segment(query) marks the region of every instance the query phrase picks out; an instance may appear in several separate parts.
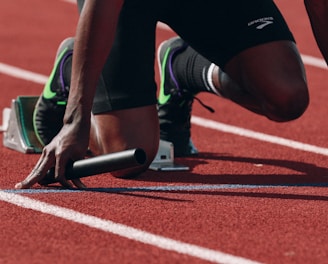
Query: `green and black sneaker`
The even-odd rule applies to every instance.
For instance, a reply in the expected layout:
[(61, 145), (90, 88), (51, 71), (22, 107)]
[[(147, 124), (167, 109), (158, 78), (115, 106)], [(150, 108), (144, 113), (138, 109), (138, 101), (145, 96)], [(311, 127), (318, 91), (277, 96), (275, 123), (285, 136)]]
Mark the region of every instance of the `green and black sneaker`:
[(173, 73), (172, 66), (172, 62), (175, 56), (186, 49), (188, 45), (179, 37), (176, 37), (161, 43), (158, 49), (158, 61), (161, 78), (158, 102), (158, 114), (160, 125), (160, 139), (167, 141), (172, 142), (174, 146), (174, 155), (178, 157), (184, 157), (199, 154), (191, 139), (191, 124), (190, 120), (191, 118), (192, 104), (194, 99), (194, 95), (182, 87), (180, 87)]
[(54, 67), (41, 95), (38, 100), (35, 107), (33, 117), (33, 122), (35, 133), (41, 144), (46, 145), (56, 136), (63, 126), (63, 118), (65, 113), (69, 91), (72, 62), (74, 39), (69, 37), (68, 39), (64, 40), (58, 49)]

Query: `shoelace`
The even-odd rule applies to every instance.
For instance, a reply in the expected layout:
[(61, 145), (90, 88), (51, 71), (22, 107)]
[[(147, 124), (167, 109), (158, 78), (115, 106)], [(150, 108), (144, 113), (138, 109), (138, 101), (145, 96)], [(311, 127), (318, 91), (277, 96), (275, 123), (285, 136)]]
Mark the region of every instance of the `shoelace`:
[(193, 96), (193, 98), (197, 100), (200, 104), (202, 106), (210, 112), (213, 113), (216, 111), (211, 107), (207, 105), (198, 98), (199, 97)]
[(193, 95), (189, 92), (185, 90), (172, 89), (170, 93), (174, 96), (176, 96), (184, 100), (192, 100), (194, 99), (199, 102), (201, 106), (208, 110), (209, 112), (214, 113), (215, 111), (212, 107), (206, 104), (200, 99), (194, 95)]

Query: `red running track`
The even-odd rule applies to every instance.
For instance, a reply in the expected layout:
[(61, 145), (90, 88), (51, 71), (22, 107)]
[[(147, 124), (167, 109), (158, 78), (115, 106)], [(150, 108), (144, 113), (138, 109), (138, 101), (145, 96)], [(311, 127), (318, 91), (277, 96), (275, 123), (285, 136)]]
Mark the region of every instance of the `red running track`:
[[(281, 7), (294, 33), (305, 62), (310, 90), (311, 104), (302, 118), (287, 124), (277, 124), (255, 115), (226, 100), (204, 94), (199, 96), (216, 110), (215, 114), (208, 113), (196, 102), (194, 106), (192, 136), (201, 153), (198, 158), (177, 159), (177, 162), (190, 166), (190, 172), (155, 172), (150, 170), (139, 178), (128, 180), (116, 179), (107, 174), (86, 178), (85, 183), (91, 188), (85, 191), (69, 191), (58, 188), (41, 188), (37, 186), (29, 191), (14, 191), (14, 184), (26, 176), (34, 165), (39, 156), (22, 154), (0, 146), (1, 169), (0, 184), (1, 232), (0, 263), (227, 263), (328, 263), (327, 201), (328, 171), (327, 166), (328, 144), (327, 108), (328, 94), (326, 88), (328, 74), (312, 35), (309, 23), (301, 0), (287, 1), (278, 0), (277, 4)], [(0, 2), (0, 82), (2, 94), (0, 101), (1, 109), (10, 106), (10, 101), (20, 95), (39, 95), (43, 88), (43, 84), (51, 70), (57, 47), (61, 40), (74, 34), (77, 17), (76, 5), (60, 0), (12, 0)], [(174, 34), (160, 25), (158, 31), (158, 43)]]

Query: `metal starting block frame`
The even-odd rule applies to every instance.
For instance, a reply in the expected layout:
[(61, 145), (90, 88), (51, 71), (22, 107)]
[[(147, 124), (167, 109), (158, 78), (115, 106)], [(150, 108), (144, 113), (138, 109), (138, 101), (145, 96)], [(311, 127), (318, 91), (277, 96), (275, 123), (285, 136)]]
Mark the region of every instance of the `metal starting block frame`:
[(159, 148), (156, 156), (149, 168), (150, 169), (158, 171), (184, 171), (189, 170), (189, 167), (184, 165), (174, 163), (174, 147), (173, 143), (169, 142), (168, 141), (160, 140), (159, 144)]
[[(37, 138), (34, 131), (33, 122), (33, 113), (35, 105), (38, 99), (38, 96), (19, 96), (11, 101), (11, 108), (3, 108), (3, 114), (2, 125), (0, 129), (3, 133), (3, 145), (8, 148), (27, 154), (36, 153), (42, 153), (42, 146)], [(158, 171), (183, 171), (190, 170), (188, 166), (181, 165), (174, 162), (174, 147), (171, 142), (160, 140), (158, 153), (150, 166), (150, 169)]]
[(42, 149), (42, 146), (39, 142), (34, 132), (33, 123), (33, 113), (35, 105), (39, 97), (33, 96), (19, 96), (11, 101), (11, 108), (5, 108), (3, 111), (3, 123), (2, 128), (4, 133), (3, 136), (3, 142), (4, 146), (17, 151), (24, 153), (41, 153)]

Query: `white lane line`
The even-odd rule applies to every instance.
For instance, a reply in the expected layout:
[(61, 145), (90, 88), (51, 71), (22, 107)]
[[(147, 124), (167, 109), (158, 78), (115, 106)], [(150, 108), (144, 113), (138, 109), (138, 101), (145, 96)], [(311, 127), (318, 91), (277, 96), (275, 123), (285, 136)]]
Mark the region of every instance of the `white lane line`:
[(186, 191), (190, 192), (204, 190), (214, 191), (215, 190), (234, 190), (241, 189), (245, 190), (270, 188), (299, 187), (328, 187), (328, 182), (320, 182), (318, 183), (291, 183), (269, 184), (212, 184), (190, 185), (176, 185), (174, 186), (170, 185), (156, 186), (134, 187), (103, 188), (88, 188), (84, 190), (68, 189), (5, 189), (1, 190), (2, 192), (18, 194), (42, 194), (57, 193), (64, 194), (68, 193), (91, 192), (116, 193), (122, 193), (145, 192), (167, 192)]
[(13, 66), (6, 64), (0, 62), (0, 73), (5, 74), (12, 77), (25, 80), (28, 81), (34, 82), (40, 84), (45, 84), (48, 78), (48, 76), (43, 75), (39, 74), (26, 70)]
[(254, 261), (213, 250), (183, 242), (157, 235), (138, 229), (93, 216), (85, 214), (66, 208), (53, 205), (16, 194), (0, 191), (0, 200), (16, 205), (20, 207), (34, 210), (43, 213), (51, 215), (81, 224), (123, 237), (128, 239), (140, 242), (166, 250), (172, 251), (208, 261), (216, 263), (237, 264), (253, 264), (260, 263)]
[(73, 4), (77, 4), (77, 0), (63, 0), (61, 1), (67, 2)]
[(223, 132), (237, 135), (254, 139), (261, 141), (267, 142), (295, 149), (322, 155), (328, 156), (328, 148), (325, 148), (303, 143), (283, 138), (262, 133), (230, 125), (225, 124), (211, 120), (196, 116), (192, 116), (191, 121), (193, 124), (207, 128), (208, 128)]
[(327, 65), (324, 59), (320, 58), (312, 57), (314, 56), (304, 55), (302, 54), (301, 56), (304, 64), (312, 66), (323, 69), (328, 70)]

